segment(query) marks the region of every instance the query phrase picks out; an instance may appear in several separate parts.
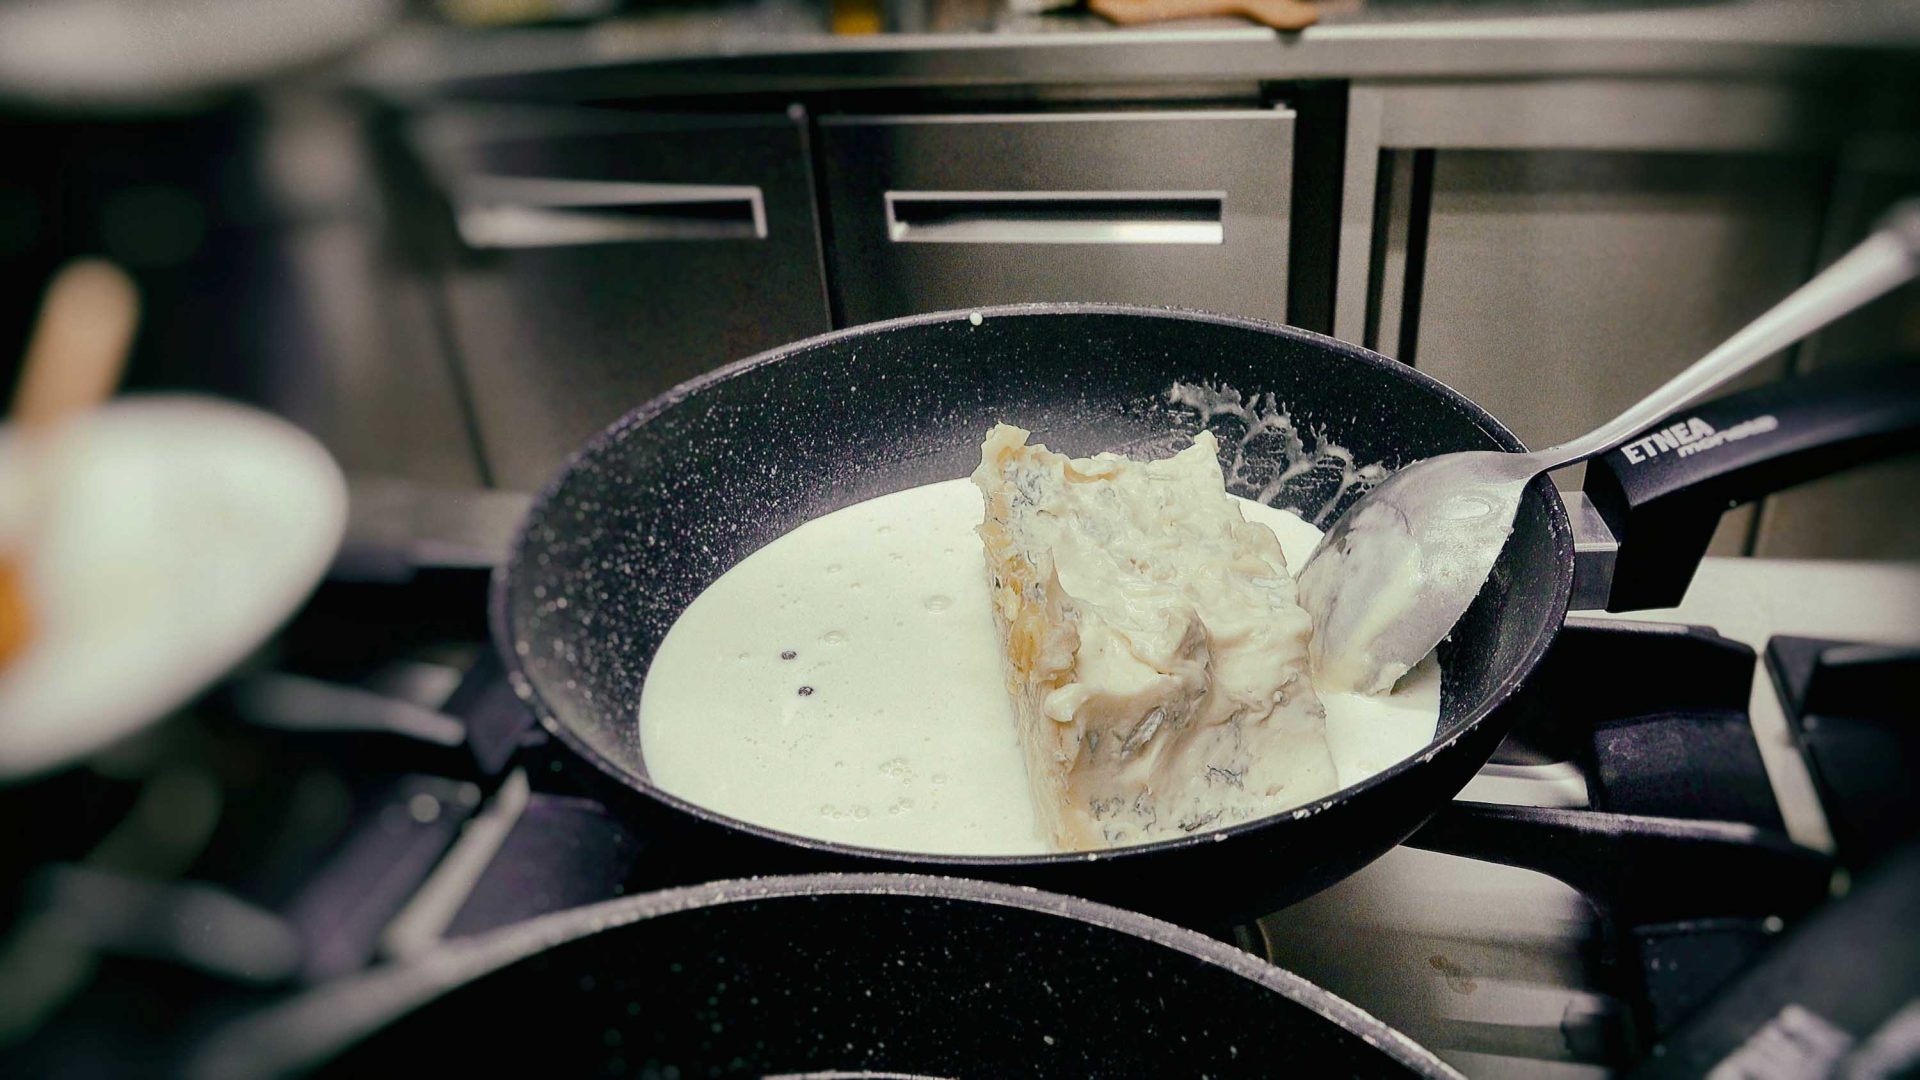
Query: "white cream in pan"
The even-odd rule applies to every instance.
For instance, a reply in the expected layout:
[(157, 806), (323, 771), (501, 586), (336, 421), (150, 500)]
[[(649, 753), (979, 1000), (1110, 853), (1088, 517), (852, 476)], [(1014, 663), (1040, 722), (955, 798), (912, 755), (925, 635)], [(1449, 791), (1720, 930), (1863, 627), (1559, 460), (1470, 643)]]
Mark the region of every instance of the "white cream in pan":
[[(810, 521), (749, 556), (698, 596), (669, 631), (648, 672), (640, 707), (642, 747), (651, 777), (664, 790), (721, 813), (778, 830), (869, 847), (939, 854), (1026, 854), (1050, 851), (1038, 830), (989, 603), (980, 542), (981, 496), (968, 480), (958, 479), (880, 497)], [(1351, 785), (1421, 750), (1435, 735), (1441, 674), (1430, 658), (1388, 696), (1325, 694), (1328, 744), (1341, 785)], [(1321, 532), (1291, 513), (1242, 500), (1245, 517), (1273, 529), (1292, 567), (1302, 566)]]

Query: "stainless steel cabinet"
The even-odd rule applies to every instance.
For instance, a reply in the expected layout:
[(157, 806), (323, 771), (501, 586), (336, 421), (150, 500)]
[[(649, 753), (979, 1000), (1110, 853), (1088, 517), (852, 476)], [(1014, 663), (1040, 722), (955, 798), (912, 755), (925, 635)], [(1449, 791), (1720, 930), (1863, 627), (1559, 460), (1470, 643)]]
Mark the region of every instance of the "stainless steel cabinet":
[(650, 115), (594, 110), (465, 109), (428, 115), (415, 127), (415, 141), (450, 205), (459, 250), (444, 278), (448, 327), (470, 388), (475, 426), (495, 484), (510, 489), (533, 489), (584, 439), (628, 410), (689, 377), (829, 326), (803, 114)]
[[(1825, 189), (1823, 166), (1817, 159), (1755, 155), (1637, 154), (1552, 151), (1494, 152), (1442, 150), (1434, 162), (1416, 347), (1415, 365), (1461, 390), (1507, 422), (1529, 445), (1542, 446), (1585, 432), (1641, 397), (1803, 281), (1813, 265)], [(1734, 555), (1744, 551), (1753, 513), (1743, 510), (1724, 519), (1714, 552)], [(1777, 377), (1786, 367), (1780, 359), (1746, 381)], [(1555, 474), (1564, 489), (1579, 487), (1579, 469)]]
[[(1761, 513), (1753, 554), (1776, 558), (1843, 558), (1905, 560), (1920, 558), (1920, 457), (1909, 456), (1854, 469), (1769, 498)], [(1840, 155), (1825, 232), (1823, 257), (1829, 260), (1863, 238), (1893, 201), (1920, 192), (1920, 137), (1905, 133), (1858, 138)], [(1920, 289), (1910, 285), (1869, 305), (1813, 339), (1796, 357), (1798, 369), (1807, 373), (1856, 364), (1920, 363)]]
[(830, 225), (830, 262), (841, 322), (851, 324), (925, 311), (1012, 302), (1082, 300), (1190, 306), (1285, 320), (1288, 227), (1294, 119), (1289, 109), (1272, 109), (1149, 112), (822, 117), (819, 136)]
[[(1335, 334), (1410, 360), (1474, 396), (1536, 445), (1586, 430), (1653, 387), (1793, 288), (1859, 237), (1872, 213), (1889, 198), (1913, 190), (1915, 99), (1905, 87), (1779, 79), (1571, 77), (1400, 79), (1353, 83), (1350, 89), (1334, 316)], [(1910, 511), (1915, 474), (1910, 463), (1861, 470), (1726, 516), (1712, 549), (1716, 554), (1912, 556), (1920, 516)], [(1799, 371), (1907, 350), (1914, 344), (1909, 304), (1894, 296), (1790, 354)], [(1747, 380), (1766, 379), (1788, 369), (1784, 356)], [(1580, 481), (1574, 468), (1555, 475), (1564, 488)]]

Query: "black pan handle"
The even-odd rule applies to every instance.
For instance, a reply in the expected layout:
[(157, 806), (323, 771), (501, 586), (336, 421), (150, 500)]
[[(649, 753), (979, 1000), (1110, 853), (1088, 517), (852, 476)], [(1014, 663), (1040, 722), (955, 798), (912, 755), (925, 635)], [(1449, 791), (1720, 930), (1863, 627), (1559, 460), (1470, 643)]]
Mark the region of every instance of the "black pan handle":
[(1636, 926), (1712, 917), (1795, 917), (1813, 908), (1827, 896), (1834, 863), (1827, 855), (1795, 843), (1779, 833), (1740, 823), (1690, 820), (1579, 809), (1518, 806), (1456, 800), (1447, 804), (1405, 842), (1409, 847), (1523, 868), (1550, 876), (1576, 889), (1603, 914)]
[(1778, 382), (1676, 412), (1636, 439), (1590, 463), (1583, 489), (1619, 544), (1605, 610), (1615, 612), (1676, 606), (1684, 596), (1721, 515), (1728, 509), (1843, 469), (1920, 448), (1920, 364), (1899, 363), (1837, 370)]

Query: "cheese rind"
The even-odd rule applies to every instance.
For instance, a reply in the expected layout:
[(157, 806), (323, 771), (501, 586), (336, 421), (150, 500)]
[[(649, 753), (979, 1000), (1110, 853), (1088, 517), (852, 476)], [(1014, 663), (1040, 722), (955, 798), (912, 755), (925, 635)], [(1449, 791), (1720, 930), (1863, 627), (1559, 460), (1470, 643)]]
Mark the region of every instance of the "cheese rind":
[(1338, 785), (1324, 735), (1324, 712), (1308, 676), (1309, 621), (1274, 533), (1245, 519), (1225, 490), (1213, 435), (1202, 430), (1188, 449), (1161, 461), (1136, 462), (1111, 454), (1074, 460), (1027, 443), (1028, 431), (1002, 424), (988, 434), (974, 481), (985, 497), (985, 519), (980, 528), (1019, 732), (1042, 831), (1062, 850), (1080, 850), (1175, 837), (1286, 809), (1333, 791)]

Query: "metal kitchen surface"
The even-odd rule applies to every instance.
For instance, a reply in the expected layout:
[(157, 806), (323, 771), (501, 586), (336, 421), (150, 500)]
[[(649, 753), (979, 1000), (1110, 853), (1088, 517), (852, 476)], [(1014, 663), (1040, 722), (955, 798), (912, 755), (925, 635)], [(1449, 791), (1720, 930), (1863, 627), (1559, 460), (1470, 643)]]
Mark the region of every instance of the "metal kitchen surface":
[(1842, 72), (1857, 78), (1879, 68), (1891, 76), (1904, 69), (1898, 52), (1920, 40), (1920, 22), (1908, 4), (1863, 2), (1813, 6), (1782, 0), (1659, 4), (1581, 0), (1550, 4), (1410, 1), (1324, 4), (1321, 23), (1288, 35), (1232, 19), (1195, 20), (1142, 28), (1118, 28), (1088, 13), (1020, 14), (988, 7), (946, 31), (835, 37), (806, 29), (805, 10), (777, 4), (742, 4), (697, 18), (637, 16), (576, 29), (540, 29), (479, 36), (431, 30), (395, 38), (357, 64), (352, 80), (406, 96), (423, 91), (563, 97), (575, 100), (653, 94), (1086, 83), (1126, 84), (1274, 79), (1465, 78), (1625, 75), (1778, 77)]

